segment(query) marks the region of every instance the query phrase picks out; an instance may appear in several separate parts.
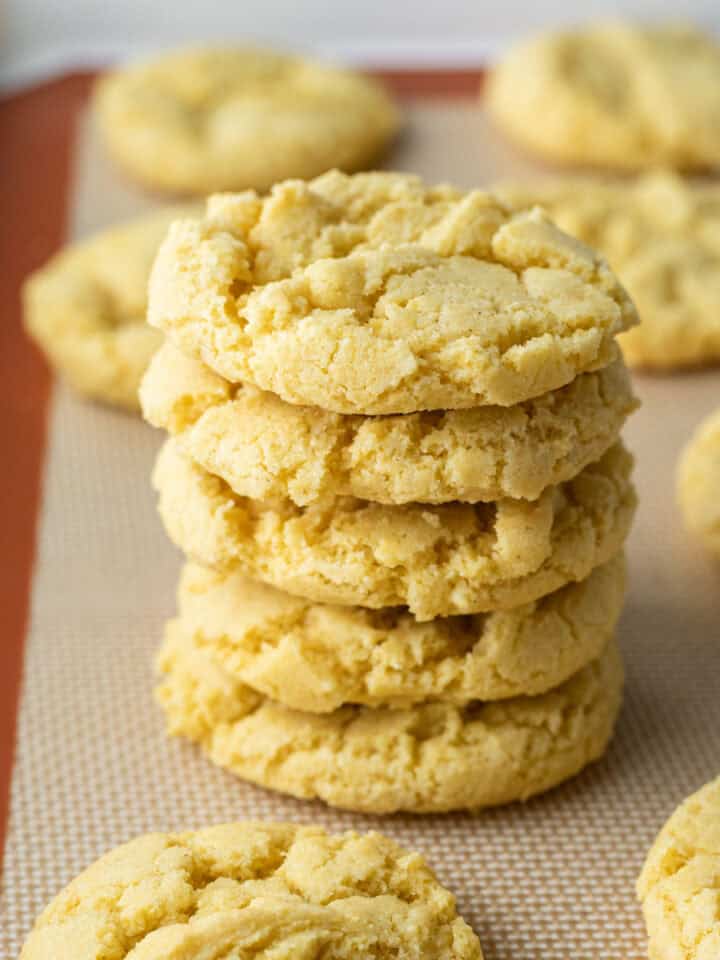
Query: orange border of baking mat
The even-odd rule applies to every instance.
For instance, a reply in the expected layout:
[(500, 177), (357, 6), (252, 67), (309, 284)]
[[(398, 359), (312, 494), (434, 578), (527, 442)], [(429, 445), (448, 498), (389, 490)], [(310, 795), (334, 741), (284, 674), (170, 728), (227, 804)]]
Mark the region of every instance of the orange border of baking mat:
[[(20, 292), (23, 278), (64, 243), (76, 121), (87, 99), (95, 74), (80, 71), (0, 99), (0, 205), (7, 228), (0, 233), (0, 301), (6, 309), (0, 328), (0, 449), (4, 454), (0, 500), (0, 553), (3, 569), (0, 585), (1, 634), (0, 647), (0, 864), (2, 860), (9, 809), (9, 792), (13, 763), (17, 713), (30, 601), (51, 378), (41, 356), (22, 334)], [(398, 98), (464, 98), (477, 96), (483, 72), (479, 70), (373, 71)]]

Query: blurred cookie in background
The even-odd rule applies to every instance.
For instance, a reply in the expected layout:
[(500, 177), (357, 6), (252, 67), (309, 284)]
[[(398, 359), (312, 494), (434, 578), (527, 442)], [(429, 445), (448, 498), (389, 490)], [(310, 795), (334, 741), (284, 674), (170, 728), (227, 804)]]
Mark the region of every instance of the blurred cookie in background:
[(516, 46), (490, 76), (485, 93), (490, 111), (501, 128), (519, 145), (553, 163), (636, 170), (665, 165), (686, 171), (708, 169), (720, 163), (720, 44), (689, 25), (642, 26), (619, 22), (606, 22), (571, 31), (542, 34)]
[(99, 233), (85, 241), (66, 247), (27, 279), (23, 290), (24, 322), (27, 333), (35, 340), (53, 366), (75, 390), (88, 397), (132, 410), (139, 410), (138, 387), (150, 359), (162, 341), (162, 335), (145, 323), (148, 278), (155, 254), (171, 222), (178, 217), (191, 215), (196, 212), (192, 206), (175, 206), (154, 212)]
[(720, 184), (690, 184), (673, 172), (655, 172), (630, 182), (575, 178), (529, 184), (504, 184), (495, 191), (510, 205), (521, 209), (540, 204), (560, 227), (604, 254), (635, 302), (642, 323), (617, 338), (629, 365), (664, 370), (720, 362)]
[(678, 495), (686, 526), (690, 532), (698, 537), (710, 551), (720, 557), (720, 408), (701, 422), (681, 457), (678, 472)]
[(365, 167), (375, 161), (399, 128), (400, 118), (395, 106), (380, 84), (353, 72), (266, 50), (227, 47), (180, 51), (110, 73), (100, 80), (94, 92), (94, 108), (100, 130), (109, 151), (122, 168), (148, 187), (179, 194), (197, 194), (246, 188), (266, 189), (279, 179), (311, 178), (334, 166), (351, 172)]

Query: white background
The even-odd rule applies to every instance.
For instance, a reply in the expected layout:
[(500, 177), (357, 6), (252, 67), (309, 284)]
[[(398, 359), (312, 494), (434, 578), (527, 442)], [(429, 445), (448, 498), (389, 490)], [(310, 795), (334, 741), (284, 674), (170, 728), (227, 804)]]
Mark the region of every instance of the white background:
[(521, 0), (317, 0), (77, 0), (3, 0), (1, 84), (13, 85), (72, 66), (91, 66), (165, 46), (196, 43), (203, 40), (258, 40), (358, 63), (390, 66), (472, 65), (494, 56), (513, 37), (544, 27), (617, 14), (644, 19), (665, 19), (681, 15), (714, 29), (720, 26), (720, 0), (687, 0), (682, 5), (661, 0), (626, 0), (617, 4), (592, 0), (552, 0), (544, 3)]

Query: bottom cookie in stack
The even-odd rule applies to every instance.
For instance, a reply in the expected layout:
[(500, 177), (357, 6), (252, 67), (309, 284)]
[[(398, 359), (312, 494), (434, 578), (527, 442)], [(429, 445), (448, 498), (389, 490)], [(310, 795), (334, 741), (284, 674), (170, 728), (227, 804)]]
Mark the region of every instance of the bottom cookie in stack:
[(624, 563), (619, 555), (579, 582), (512, 610), (419, 622), (404, 609), (371, 610), (314, 603), (253, 582), (237, 573), (217, 573), (189, 564), (180, 583), (180, 616), (169, 623), (159, 661), (164, 678), (157, 691), (171, 731), (199, 742), (214, 762), (253, 782), (300, 797), (321, 799), (334, 806), (375, 813), (440, 811), (490, 806), (528, 798), (569, 778), (602, 754), (610, 737), (621, 700), (622, 667), (613, 636), (624, 593)]

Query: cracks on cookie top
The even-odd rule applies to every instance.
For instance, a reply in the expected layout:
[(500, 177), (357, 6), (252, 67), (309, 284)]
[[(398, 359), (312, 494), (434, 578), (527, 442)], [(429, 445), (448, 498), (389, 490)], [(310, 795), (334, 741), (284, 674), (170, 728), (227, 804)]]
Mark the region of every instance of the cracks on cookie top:
[(697, 957), (715, 956), (720, 926), (720, 859), (717, 854), (710, 855), (692, 852), (674, 872), (659, 878), (647, 889), (639, 890), (650, 941), (650, 954), (661, 943), (667, 943), (669, 930), (673, 948), (681, 951), (682, 957), (693, 960)]
[[(94, 916), (103, 926), (102, 938), (106, 949), (113, 950), (112, 957), (122, 958), (152, 931), (169, 924), (188, 922), (196, 912), (198, 897), (222, 875), (197, 859), (186, 835), (157, 835), (157, 841), (163, 841), (150, 860), (142, 863), (137, 878), (121, 875), (109, 881), (102, 876), (105, 870), (113, 877), (113, 867), (137, 845), (132, 843), (112, 851), (86, 871), (53, 901), (40, 918), (38, 925), (44, 927), (59, 925), (76, 915)], [(95, 876), (101, 877), (99, 888), (93, 897)]]
[[(415, 188), (415, 196), (423, 186), (417, 177), (392, 174), (357, 175), (355, 179), (334, 171), (309, 183), (290, 181), (276, 185), (266, 197), (257, 200), (257, 213), (254, 222), (241, 221), (236, 236), (247, 244), (252, 256), (251, 269), (255, 275), (260, 265), (260, 283), (289, 278), (293, 273), (324, 257), (346, 257), (364, 243), (367, 227), (377, 209), (367, 205), (345, 207), (342, 194), (338, 202), (333, 195), (336, 191), (322, 191), (334, 179), (343, 186), (362, 183), (402, 188), (405, 184)], [(218, 220), (222, 226), (225, 207), (234, 201), (231, 194), (226, 201), (224, 197), (211, 198), (208, 212), (211, 220)], [(281, 265), (283, 243), (289, 247), (289, 261), (283, 266), (270, 267), (269, 258), (278, 251), (277, 236), (281, 239)], [(232, 226), (233, 218), (231, 210), (226, 221)], [(310, 232), (306, 221), (309, 216), (311, 226)]]
[[(388, 895), (406, 906), (418, 905), (437, 922), (453, 926), (457, 920), (453, 895), (441, 888), (422, 858), (373, 833), (363, 836), (350, 832), (332, 837), (320, 829), (281, 824), (229, 824), (189, 834), (156, 835), (141, 837), (103, 857), (60, 894), (38, 921), (37, 928), (60, 927), (77, 913), (86, 916), (89, 928), (102, 938), (104, 953), (111, 960), (121, 960), (150, 934), (164, 927), (189, 924), (199, 918), (274, 902), (278, 907), (295, 902), (332, 906), (354, 896), (383, 901)], [(314, 870), (307, 882), (299, 882), (298, 867), (310, 856)], [(361, 868), (360, 854), (368, 855), (367, 867)], [(114, 881), (106, 879), (117, 868), (121, 870)]]
[[(297, 323), (337, 321), (338, 330), (370, 327), (373, 337), (393, 341), (398, 337), (398, 319), (409, 325), (404, 337), (419, 364), (431, 364), (437, 349), (465, 339), (469, 349), (492, 351), (500, 361), (515, 348), (524, 347), (549, 336), (562, 342), (590, 332), (598, 336), (605, 325), (612, 334), (630, 325), (617, 303), (600, 325), (598, 303), (582, 304), (583, 281), (570, 286), (574, 274), (565, 270), (531, 266), (523, 270), (518, 281), (507, 282), (514, 273), (504, 265), (455, 256), (440, 258), (419, 248), (407, 247), (394, 250), (395, 263), (388, 263), (384, 251), (357, 252), (345, 260), (318, 260), (288, 280), (275, 281), (248, 294), (239, 315), (248, 337), (267, 338)], [(559, 291), (552, 281), (564, 285), (564, 295), (574, 295), (575, 308), (558, 315), (556, 307)], [(372, 277), (374, 259), (382, 266), (379, 276)], [(324, 362), (325, 370), (332, 372), (333, 356)], [(437, 376), (450, 376), (440, 365)], [(474, 305), (469, 313), (464, 305), (472, 301)], [(480, 322), (484, 316), (493, 321), (486, 324)], [(435, 301), (443, 290), (442, 300)]]
[(706, 784), (684, 801), (673, 813), (662, 828), (649, 854), (638, 883), (638, 892), (641, 897), (646, 896), (658, 884), (670, 880), (698, 856), (712, 858), (717, 864), (719, 886), (720, 877), (720, 834), (715, 835), (712, 830), (706, 830), (706, 821), (720, 823), (720, 776)]
[[(505, 265), (518, 275), (527, 267), (561, 266), (574, 272), (591, 284), (598, 285), (611, 295), (617, 292), (600, 261), (595, 261), (586, 249), (571, 248), (564, 236), (534, 215), (516, 215), (513, 220), (502, 205), (485, 194), (475, 193), (454, 201), (454, 207), (467, 202), (467, 197), (479, 196), (481, 205), (492, 211), (500, 211), (505, 223), (498, 226), (488, 246), (492, 254), (471, 259)], [(192, 231), (187, 235), (192, 247), (202, 235), (208, 254), (213, 260), (212, 248), (217, 242), (223, 246), (230, 242), (238, 243), (248, 253), (248, 273), (234, 277), (230, 282), (229, 293), (239, 309), (232, 311), (231, 321), (244, 327), (247, 321), (243, 314), (246, 295), (253, 296), (252, 288), (257, 282), (257, 260), (272, 252), (274, 237), (268, 237), (266, 245), (257, 246), (253, 236), (263, 222), (264, 212), (289, 192), (301, 198), (306, 205), (312, 207), (313, 184), (289, 183), (279, 185), (263, 202), (254, 201), (255, 225), (246, 217), (240, 218), (241, 228), (238, 234), (228, 233), (228, 221), (232, 222), (232, 209), (228, 213), (227, 220), (223, 219), (223, 202), (231, 209), (234, 198), (214, 198), (209, 209), (209, 218), (199, 229), (198, 239), (193, 239)], [(341, 263), (343, 259), (372, 254), (385, 256), (383, 244), (371, 245), (359, 234), (354, 234), (351, 242), (338, 244), (337, 236), (340, 224), (347, 225), (351, 232), (363, 225), (343, 220), (346, 215), (324, 197), (321, 202), (328, 210), (324, 227), (318, 224), (306, 257), (299, 256), (294, 235), (282, 240), (290, 248), (288, 266), (272, 277), (274, 282), (287, 283), (291, 276), (297, 277), (307, 270), (320, 269), (318, 265), (330, 254), (333, 258), (330, 262)], [(527, 219), (527, 229), (549, 233), (535, 244), (535, 253), (516, 239), (512, 248), (504, 249), (503, 232), (510, 228), (518, 234), (517, 217)], [(451, 244), (441, 255), (423, 244), (423, 231), (411, 231), (410, 238), (395, 246), (395, 250), (422, 251), (426, 259), (434, 257), (441, 262), (459, 255)], [(323, 232), (332, 227), (334, 239), (323, 239)], [(299, 242), (307, 246), (307, 237), (301, 234)], [(442, 205), (447, 208), (449, 201), (443, 198)], [(404, 179), (395, 175), (384, 175), (390, 178)], [(365, 311), (366, 315), (371, 313), (370, 304)]]

